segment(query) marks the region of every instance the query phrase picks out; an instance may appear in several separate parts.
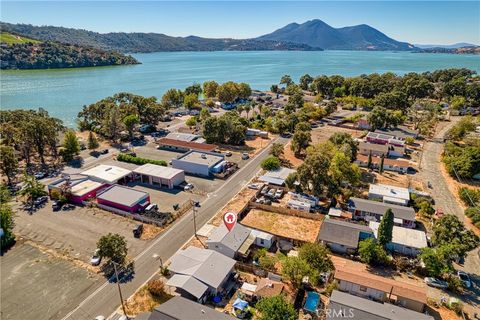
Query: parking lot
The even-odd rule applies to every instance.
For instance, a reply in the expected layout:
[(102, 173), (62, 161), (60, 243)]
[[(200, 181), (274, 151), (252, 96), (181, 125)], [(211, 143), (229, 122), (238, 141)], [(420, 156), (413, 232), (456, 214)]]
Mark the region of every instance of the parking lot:
[[(101, 276), (90, 272), (66, 260), (53, 257), (26, 243), (20, 241), (2, 257), (1, 298), (1, 311), (0, 318), (4, 320), (18, 320), (57, 319), (68, 312), (79, 303), (92, 291), (101, 284)], [(86, 314), (84, 319), (94, 319), (95, 315)]]
[(20, 238), (30, 240), (43, 247), (55, 250), (62, 255), (88, 263), (92, 254), (96, 247), (96, 243), (100, 237), (110, 232), (119, 234), (125, 237), (128, 244), (129, 256), (133, 257), (142, 251), (147, 245), (147, 241), (140, 240), (133, 237), (132, 229), (138, 223), (133, 221), (103, 210), (76, 206), (74, 210), (53, 212), (50, 201), (44, 207), (30, 215), (18, 207), (14, 207), (14, 212), (16, 212), (15, 223), (15, 234)]

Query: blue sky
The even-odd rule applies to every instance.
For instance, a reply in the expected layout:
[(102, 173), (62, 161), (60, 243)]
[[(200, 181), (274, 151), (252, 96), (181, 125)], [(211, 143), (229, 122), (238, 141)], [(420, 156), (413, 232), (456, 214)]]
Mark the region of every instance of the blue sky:
[(258, 36), (272, 31), (292, 22), (302, 22), (313, 19), (320, 19), (335, 27), (340, 27), (365, 23), (380, 30), (396, 40), (424, 44), (448, 44), (458, 42), (467, 42), (480, 44), (480, 1), (455, 2), (445, 1), (412, 1), (408, 2), (386, 1), (367, 2), (363, 1), (317, 1), (301, 2), (279, 1), (264, 2), (244, 1), (188, 1), (172, 2), (150, 1), (108, 1), (104, 2), (72, 1), (55, 2), (35, 1), (1, 1), (1, 20), (6, 22), (61, 26), (85, 29), (100, 32), (112, 32), (116, 31), (131, 32), (156, 32), (176, 36), (196, 35), (206, 37), (222, 37), (245, 38)]

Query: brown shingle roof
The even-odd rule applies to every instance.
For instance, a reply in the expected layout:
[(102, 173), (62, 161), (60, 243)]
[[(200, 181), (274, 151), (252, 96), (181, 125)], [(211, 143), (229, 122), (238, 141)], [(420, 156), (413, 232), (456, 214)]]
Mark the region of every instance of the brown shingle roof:
[(255, 295), (259, 297), (270, 297), (274, 296), (279, 295), (283, 292), (284, 284), (280, 282), (269, 280), (271, 279), (265, 278), (261, 278), (257, 285), (257, 290), (255, 291)]
[[(410, 166), (408, 161), (400, 160), (396, 160), (392, 159), (384, 158), (384, 164), (386, 165), (393, 166), (402, 167), (406, 168)], [(358, 156), (357, 154), (357, 161), (360, 161), (366, 163), (368, 162), (368, 156), (363, 155), (359, 154)], [(378, 165), (380, 165), (381, 159), (381, 157), (372, 157), (372, 163)]]
[(157, 140), (157, 144), (161, 145), (165, 145), (178, 147), (187, 148), (192, 150), (207, 151), (211, 151), (215, 150), (218, 146), (213, 144), (201, 143), (191, 142), (172, 139), (166, 138), (161, 138)]
[(335, 273), (335, 279), (341, 280), (357, 284), (366, 287), (382, 291), (388, 294), (392, 293), (394, 295), (416, 301), (426, 303), (426, 288), (417, 286), (403, 282), (379, 276), (359, 270), (339, 269), (338, 267)]

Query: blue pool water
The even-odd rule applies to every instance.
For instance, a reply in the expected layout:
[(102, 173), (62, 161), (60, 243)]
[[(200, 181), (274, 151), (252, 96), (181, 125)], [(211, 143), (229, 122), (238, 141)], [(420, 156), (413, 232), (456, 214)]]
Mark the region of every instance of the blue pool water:
[(316, 312), (316, 311), (320, 297), (321, 296), (317, 293), (312, 291), (307, 293), (307, 298), (304, 307), (305, 310), (311, 312)]

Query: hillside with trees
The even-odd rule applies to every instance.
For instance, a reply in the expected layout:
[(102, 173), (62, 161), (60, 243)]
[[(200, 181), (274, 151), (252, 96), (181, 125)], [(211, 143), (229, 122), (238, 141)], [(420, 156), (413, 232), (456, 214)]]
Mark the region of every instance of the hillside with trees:
[(72, 68), (134, 64), (140, 63), (131, 56), (122, 54), (114, 51), (106, 51), (90, 47), (52, 42), (42, 42), (17, 35), (2, 32), (0, 51), (1, 69), (39, 69), (62, 68)]

